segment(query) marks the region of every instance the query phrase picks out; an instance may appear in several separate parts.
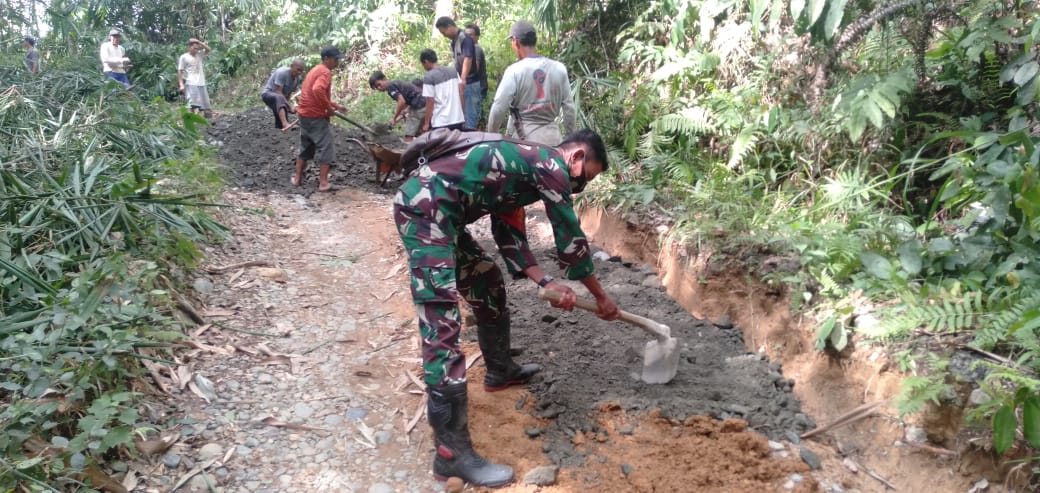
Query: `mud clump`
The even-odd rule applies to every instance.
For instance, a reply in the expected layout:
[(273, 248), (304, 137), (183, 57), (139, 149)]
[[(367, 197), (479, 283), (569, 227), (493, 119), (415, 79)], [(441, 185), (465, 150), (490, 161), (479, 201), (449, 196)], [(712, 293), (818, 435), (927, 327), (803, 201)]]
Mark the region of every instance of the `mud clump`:
[[(273, 115), (265, 106), (217, 119), (205, 132), (208, 143), (217, 147), (221, 159), (228, 167), (228, 182), (232, 186), (247, 190), (309, 195), (317, 190), (318, 164), (310, 161), (304, 176), (304, 182), (300, 187), (293, 186), (290, 182), (299, 148), (300, 135), (298, 126), (284, 133), (273, 127)], [(384, 189), (376, 183), (376, 165), (368, 149), (357, 143), (376, 143), (390, 149), (401, 150), (404, 146), (396, 134), (379, 132), (390, 129), (380, 128), (374, 130), (382, 135), (374, 136), (333, 117), (332, 121), (337, 155), (329, 177), (334, 189), (351, 187), (368, 191), (389, 193), (395, 189), (392, 182)]]

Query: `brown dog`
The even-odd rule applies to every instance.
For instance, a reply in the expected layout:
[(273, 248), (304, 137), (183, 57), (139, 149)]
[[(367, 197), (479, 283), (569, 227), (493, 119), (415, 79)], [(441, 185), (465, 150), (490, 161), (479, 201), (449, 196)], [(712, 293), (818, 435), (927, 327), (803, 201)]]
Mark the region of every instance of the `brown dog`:
[(400, 164), (401, 154), (374, 143), (367, 143), (355, 138), (346, 138), (356, 143), (369, 152), (376, 163), (376, 180), (381, 186), (385, 187), (391, 173), (400, 170)]

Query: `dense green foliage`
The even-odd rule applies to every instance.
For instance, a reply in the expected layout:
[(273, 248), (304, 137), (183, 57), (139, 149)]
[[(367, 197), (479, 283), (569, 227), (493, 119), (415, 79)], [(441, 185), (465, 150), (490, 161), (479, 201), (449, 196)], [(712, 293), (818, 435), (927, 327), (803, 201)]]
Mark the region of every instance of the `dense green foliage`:
[[(80, 482), (75, 472), (129, 446), (134, 435), (149, 426), (138, 414), (131, 383), (140, 370), (140, 358), (158, 358), (181, 331), (169, 312), (172, 271), (191, 265), (198, 256), (195, 242), (222, 229), (192, 207), (181, 178), (189, 178), (198, 192), (200, 185), (219, 183), (197, 145), (200, 116), (170, 110), (166, 104), (143, 102), (117, 84), (96, 78), (94, 67), (72, 57), (51, 66), (38, 78), (19, 70), (3, 69), (0, 78), (8, 85), (0, 95), (0, 262), (0, 479), (0, 489), (11, 490), (17, 482), (39, 486), (34, 478), (48, 478), (52, 487), (75, 489)], [(32, 442), (51, 445), (54, 455), (30, 456)]]
[[(1033, 403), (1040, 388), (1040, 275), (1034, 260), (1040, 256), (1040, 187), (1036, 128), (1038, 12), (1032, 5), (1014, 2), (848, 2), (840, 0), (797, 2), (727, 2), (691, 0), (652, 2), (616, 35), (618, 68), (605, 77), (579, 79), (587, 118), (609, 133), (626, 163), (613, 183), (601, 184), (598, 203), (611, 207), (653, 208), (675, 219), (677, 236), (691, 242), (755, 244), (801, 259), (802, 272), (771, 274), (791, 284), (794, 307), (814, 311), (821, 325), (817, 346), (841, 350), (853, 339), (911, 341), (923, 337), (950, 339), (967, 332), (969, 346), (1009, 356), (990, 367), (984, 384), (1004, 407), (982, 409), (1012, 416), (1016, 404)], [(926, 401), (940, 402), (950, 383), (942, 356), (919, 353), (899, 406), (905, 413), (919, 410)], [(598, 18), (627, 15), (612, 3)], [(588, 52), (577, 52), (569, 65), (590, 59)], [(993, 421), (1005, 437), (1008, 419)], [(607, 64), (589, 71), (603, 74)]]

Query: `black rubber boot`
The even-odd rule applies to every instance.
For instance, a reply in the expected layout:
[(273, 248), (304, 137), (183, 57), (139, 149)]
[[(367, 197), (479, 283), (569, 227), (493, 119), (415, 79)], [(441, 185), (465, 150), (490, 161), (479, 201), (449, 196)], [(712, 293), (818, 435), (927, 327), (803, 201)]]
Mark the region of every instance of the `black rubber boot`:
[(502, 390), (510, 386), (523, 384), (527, 382), (542, 369), (538, 364), (527, 364), (519, 365), (512, 360), (510, 349), (510, 316), (506, 310), (495, 321), (484, 321), (478, 322), (478, 342), (485, 360), (487, 370), (484, 383), (485, 391), (494, 392)]
[(447, 385), (439, 388), (429, 387), (427, 417), (433, 429), (436, 449), (433, 465), (434, 476), (439, 480), (444, 481), (451, 477), (458, 477), (468, 483), (481, 486), (494, 487), (507, 485), (513, 481), (514, 473), (511, 467), (490, 462), (481, 456), (473, 449), (468, 427), (468, 404), (466, 382)]

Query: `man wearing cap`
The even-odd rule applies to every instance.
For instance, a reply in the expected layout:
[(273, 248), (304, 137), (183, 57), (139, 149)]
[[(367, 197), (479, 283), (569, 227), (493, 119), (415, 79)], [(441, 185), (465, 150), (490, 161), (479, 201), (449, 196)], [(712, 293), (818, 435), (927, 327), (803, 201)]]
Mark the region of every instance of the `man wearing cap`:
[(345, 56), (335, 46), (327, 46), (321, 50), (321, 63), (310, 70), (304, 80), (301, 90), (301, 97), (297, 109), (301, 131), (300, 140), (300, 151), (296, 160), (295, 173), (291, 180), (292, 185), (302, 185), (304, 169), (307, 161), (313, 159), (319, 163), (319, 192), (331, 191), (331, 186), (328, 180), (329, 171), (335, 156), (335, 147), (329, 119), (337, 111), (346, 111), (346, 108), (331, 100), (331, 71), (339, 67), (341, 61)]
[(25, 36), (23, 39), (23, 46), (27, 51), (23, 61), (26, 68), (31, 74), (36, 75), (39, 73), (40, 63), (40, 57), (39, 53), (35, 48), (35, 39), (30, 36)]
[(399, 80), (388, 80), (383, 71), (377, 70), (370, 75), (369, 84), (371, 89), (385, 92), (396, 104), (394, 116), (389, 120), (389, 125), (394, 126), (399, 120), (404, 120), (404, 138), (406, 143), (410, 143), (419, 133), (420, 128), (424, 120), (426, 107), (426, 98), (423, 97), (420, 89), (410, 82)]
[(507, 134), (518, 138), (552, 146), (560, 143), (561, 133), (555, 119), (562, 113), (564, 134), (568, 134), (575, 129), (576, 113), (566, 67), (557, 61), (539, 55), (536, 50), (537, 37), (534, 27), (526, 21), (518, 21), (512, 25), (508, 39), (519, 60), (508, 67), (500, 80), (488, 119), (488, 132), (499, 132), (508, 117)]
[(529, 381), (541, 368), (535, 364), (517, 364), (510, 355), (511, 324), (502, 271), (467, 231), (467, 225), (490, 215), (493, 237), (510, 273), (521, 273), (542, 288), (560, 293), (563, 300), (552, 305), (571, 311), (577, 300), (574, 291), (545, 273), (531, 251), (522, 221), (516, 219), (524, 206), (542, 201), (553, 229), (558, 262), (566, 278), (580, 281), (596, 299), (599, 318), (616, 320), (621, 312), (595, 276), (589, 245), (573, 207), (572, 194), (581, 191), (587, 182), (608, 168), (607, 155), (601, 137), (587, 129), (575, 133), (557, 147), (476, 138), (470, 147), (462, 146), (424, 163), (402, 184), (394, 199), (394, 217), (408, 260), (411, 278), (410, 286), (422, 341), (424, 380), (427, 386), (427, 419), (434, 433), (433, 475), (441, 481), (454, 476), (477, 486), (502, 486), (514, 480), (512, 467), (489, 462), (474, 450), (468, 425), (468, 398), (465, 357), (458, 344), (461, 327), (458, 303), (464, 298), (476, 316), (478, 342), (486, 364), (484, 391), (492, 392)]
[(426, 108), (421, 133), (438, 128), (446, 128), (456, 130), (462, 130), (466, 125), (462, 104), (459, 78), (454, 69), (437, 65), (438, 57), (432, 49), (424, 49), (420, 54), (420, 62), (426, 71), (422, 86), (422, 95), (426, 100)]
[(103, 70), (106, 75), (112, 79), (122, 83), (126, 89), (130, 89), (130, 82), (126, 73), (126, 68), (130, 65), (130, 61), (125, 55), (124, 49), (121, 45), (121, 32), (117, 29), (111, 29), (109, 33), (109, 40), (101, 45), (100, 50), (100, 59), (103, 66)]
[(177, 70), (179, 89), (185, 96), (188, 108), (193, 112), (202, 112), (208, 119), (211, 115), (211, 110), (209, 97), (205, 79), (203, 57), (211, 51), (208, 45), (204, 42), (195, 38), (189, 38), (188, 43), (188, 51), (180, 56), (178, 60)]
[(453, 19), (445, 16), (437, 19), (435, 25), (441, 34), (451, 40), (451, 49), (455, 64), (455, 69), (460, 79), (459, 91), (460, 89), (466, 127), (475, 130), (478, 123), (482, 101), (480, 82), (475, 61), (475, 43), (463, 31), (458, 28)]
[(283, 132), (287, 131), (290, 125), (288, 121), (288, 113), (295, 113), (295, 109), (289, 100), (290, 96), (300, 84), (305, 67), (303, 60), (296, 57), (289, 66), (278, 68), (272, 72), (261, 93), (261, 99), (273, 112), (275, 120), (275, 128), (282, 129)]

